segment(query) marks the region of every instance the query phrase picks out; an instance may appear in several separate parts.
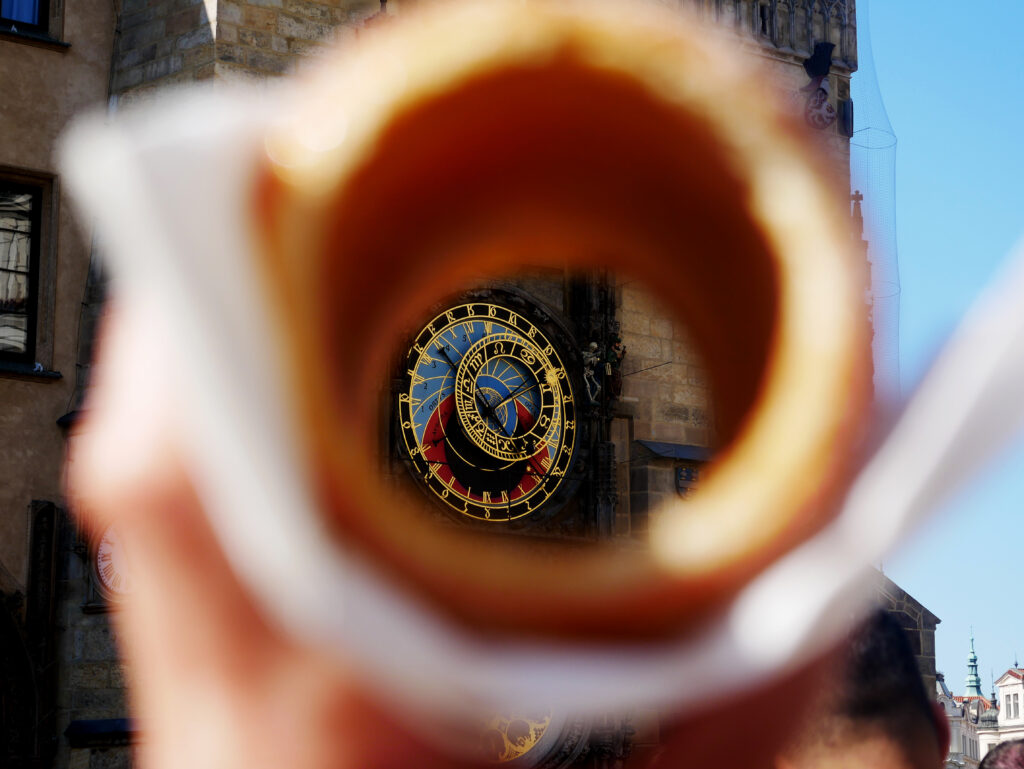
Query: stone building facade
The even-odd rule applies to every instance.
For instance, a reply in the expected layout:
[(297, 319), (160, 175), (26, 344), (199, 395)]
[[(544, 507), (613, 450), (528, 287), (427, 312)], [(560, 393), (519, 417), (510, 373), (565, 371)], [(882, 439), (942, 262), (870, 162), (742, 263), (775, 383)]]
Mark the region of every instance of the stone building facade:
[[(65, 439), (84, 384), (98, 283), (89, 224), (74, 221), (53, 156), (57, 139), (69, 121), (82, 110), (105, 107), (109, 94), (111, 57), (116, 25), (116, 9), (106, 0), (31, 0), (3, 5), (0, 15), (0, 182), (0, 765), (7, 767), (89, 766), (90, 751), (72, 750), (64, 733), (72, 722), (88, 720), (110, 726), (125, 714), (124, 684), (115, 644), (104, 616), (86, 607), (86, 550), (64, 508), (61, 479)], [(97, 753), (95, 766), (115, 756)]]
[(965, 694), (961, 696), (955, 695), (949, 690), (941, 673), (937, 675), (936, 700), (942, 707), (950, 724), (951, 740), (945, 764), (946, 769), (962, 769), (966, 767), (976, 767), (989, 751), (1000, 743), (1024, 739), (1024, 713), (1020, 710), (1024, 700), (1024, 669), (1017, 667), (1017, 663), (993, 681), (991, 697), (985, 697), (981, 692), (978, 671), (978, 658), (974, 650), (974, 639), (972, 636), (968, 655)]
[[(0, 230), (17, 231), (28, 259), (0, 261), (0, 268), (30, 286), (19, 295), (0, 294), (0, 690), (0, 765), (111, 768), (129, 765), (132, 728), (125, 698), (125, 673), (117, 663), (116, 643), (91, 571), (93, 543), (84, 541), (64, 508), (61, 487), (63, 449), (86, 386), (94, 326), (102, 306), (103, 282), (88, 221), (74, 226), (52, 156), (57, 136), (74, 113), (90, 107), (122, 107), (179, 84), (264, 79), (280, 76), (420, 0), (114, 0), (29, 0), (30, 9), (0, 20), (0, 73), (6, 88), (0, 121)], [(648, 513), (660, 502), (692, 493), (717, 442), (713, 396), (706, 371), (683, 325), (640, 287), (614, 275), (578, 275), (547, 273), (515, 277), (514, 288), (565, 321), (581, 363), (594, 344), (595, 425), (586, 448), (592, 469), (576, 500), (542, 533), (586, 539), (632, 538), (645, 530)], [(780, 94), (813, 125), (842, 182), (848, 182), (852, 112), (848, 82), (856, 67), (855, 0), (665, 0), (669, 4), (689, 7), (731, 30), (737, 45), (761, 57)], [(594, 766), (610, 766), (629, 750), (655, 751), (658, 739), (656, 714), (639, 714), (631, 728), (619, 723), (594, 726), (587, 759)], [(934, 665), (933, 622), (915, 608), (891, 586), (894, 609), (913, 619), (920, 636), (915, 650)], [(572, 512), (587, 511), (583, 525), (572, 524)]]
[(1003, 742), (1024, 739), (1024, 712), (1021, 708), (1024, 703), (1024, 669), (1017, 667), (1015, 662), (1014, 666), (1005, 671), (994, 683), (994, 687), (992, 707), (982, 715), (977, 731), (980, 744), (980, 757), (984, 758), (985, 754), (995, 746)]

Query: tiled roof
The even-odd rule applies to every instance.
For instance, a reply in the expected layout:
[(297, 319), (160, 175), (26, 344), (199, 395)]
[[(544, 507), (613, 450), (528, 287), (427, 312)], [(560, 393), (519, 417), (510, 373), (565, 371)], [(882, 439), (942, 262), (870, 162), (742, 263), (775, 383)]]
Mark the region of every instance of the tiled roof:
[(1010, 668), (997, 679), (997, 682), (1005, 678), (1005, 677), (1010, 676), (1019, 680), (1024, 680), (1024, 669), (1018, 668)]

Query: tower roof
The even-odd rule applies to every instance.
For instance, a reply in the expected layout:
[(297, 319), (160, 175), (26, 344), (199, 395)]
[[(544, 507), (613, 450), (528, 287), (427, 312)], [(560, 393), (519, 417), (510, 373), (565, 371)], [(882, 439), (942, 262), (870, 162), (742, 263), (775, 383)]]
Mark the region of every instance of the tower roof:
[(966, 687), (965, 696), (976, 696), (980, 697), (983, 696), (980, 687), (981, 682), (978, 673), (978, 659), (974, 647), (974, 637), (972, 632), (970, 639), (970, 648), (968, 656), (968, 674), (966, 678)]

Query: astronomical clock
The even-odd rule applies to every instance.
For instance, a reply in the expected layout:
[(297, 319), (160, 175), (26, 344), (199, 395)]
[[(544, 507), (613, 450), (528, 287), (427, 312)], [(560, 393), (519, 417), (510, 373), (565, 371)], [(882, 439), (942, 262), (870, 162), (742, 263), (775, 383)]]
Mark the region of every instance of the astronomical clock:
[(474, 301), (471, 297), (446, 306), (427, 322), (410, 344), (396, 410), (401, 434), (400, 450), (409, 463), (412, 474), (433, 502), (456, 520), (528, 525), (562, 506), (579, 484), (579, 472), (574, 472), (581, 434), (578, 363), (565, 333), (542, 321), (541, 314), (524, 299), (514, 303), (506, 293)]

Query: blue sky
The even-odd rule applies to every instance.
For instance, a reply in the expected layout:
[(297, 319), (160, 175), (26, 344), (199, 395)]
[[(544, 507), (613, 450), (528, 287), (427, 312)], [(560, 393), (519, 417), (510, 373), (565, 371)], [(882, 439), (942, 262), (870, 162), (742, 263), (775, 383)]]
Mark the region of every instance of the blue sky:
[[(871, 0), (871, 33), (878, 84), (897, 139), (895, 201), (901, 288), (900, 356), (903, 392), (910, 392), (962, 314), (1024, 234), (1024, 97), (1024, 1), (990, 0), (972, 5), (948, 0)], [(990, 690), (990, 669), (998, 676), (1014, 662), (1015, 651), (1024, 664), (1024, 447), (1023, 441), (942, 510), (922, 532), (883, 563), (886, 573), (943, 620), (937, 631), (937, 663), (955, 693), (963, 693), (969, 635), (973, 624), (984, 693)]]

